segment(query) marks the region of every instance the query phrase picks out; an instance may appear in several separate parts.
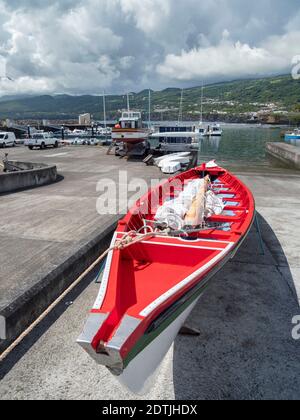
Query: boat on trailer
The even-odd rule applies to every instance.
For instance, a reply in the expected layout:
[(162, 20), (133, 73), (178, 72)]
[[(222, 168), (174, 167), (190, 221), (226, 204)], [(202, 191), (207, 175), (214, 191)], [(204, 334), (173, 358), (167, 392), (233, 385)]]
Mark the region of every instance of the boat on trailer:
[(112, 129), (112, 141), (117, 142), (121, 142), (128, 145), (133, 145), (147, 141), (149, 137), (150, 133), (149, 128), (143, 126), (142, 117), (141, 112), (134, 112), (129, 110), (123, 112), (118, 124)]
[[(204, 292), (210, 280), (235, 254), (247, 235), (255, 218), (255, 204), (251, 191), (234, 175), (212, 162), (180, 174), (165, 181), (149, 191), (119, 223), (113, 238), (107, 257), (99, 294), (78, 342), (96, 362), (107, 367), (118, 380), (132, 391), (139, 394), (145, 391), (184, 323)], [(188, 223), (188, 219), (194, 211), (185, 214), (184, 225), (165, 224), (157, 219), (158, 211), (165, 203), (169, 203), (197, 182), (200, 182), (200, 192), (213, 195), (222, 205), (220, 212), (207, 214), (200, 224)], [(198, 195), (193, 202), (194, 210)]]

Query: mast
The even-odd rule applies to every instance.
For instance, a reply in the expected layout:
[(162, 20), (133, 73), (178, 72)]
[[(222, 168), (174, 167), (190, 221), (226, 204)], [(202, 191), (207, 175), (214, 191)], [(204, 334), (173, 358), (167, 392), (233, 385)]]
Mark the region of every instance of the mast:
[(103, 92), (103, 104), (104, 120), (104, 127), (106, 130), (107, 126), (106, 113), (106, 101), (105, 92)]
[(201, 95), (201, 109), (200, 116), (201, 114), (200, 119), (200, 125), (204, 124), (203, 123), (203, 100), (204, 88), (204, 84), (202, 80)]
[(151, 126), (151, 91), (149, 88), (149, 102), (148, 115), (149, 119), (148, 123), (149, 125), (149, 129)]
[(127, 109), (129, 113), (130, 111), (130, 104), (129, 97), (129, 93), (127, 93)]
[(181, 122), (182, 122), (183, 116), (183, 94), (184, 90), (182, 88), (181, 92), (180, 107), (179, 109), (178, 124)]

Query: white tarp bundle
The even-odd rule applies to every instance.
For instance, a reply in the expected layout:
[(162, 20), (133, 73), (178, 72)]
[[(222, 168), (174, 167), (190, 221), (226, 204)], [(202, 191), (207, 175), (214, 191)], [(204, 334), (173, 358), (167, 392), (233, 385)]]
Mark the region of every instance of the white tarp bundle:
[[(155, 216), (155, 220), (160, 223), (165, 223), (172, 229), (182, 229), (185, 224), (185, 217), (191, 207), (193, 202), (195, 199), (199, 190), (204, 182), (203, 178), (189, 182), (187, 185), (177, 198), (166, 202), (160, 207), (158, 209)], [(223, 211), (225, 205), (219, 197), (211, 191), (206, 192), (205, 217), (209, 217), (213, 215), (220, 215)]]

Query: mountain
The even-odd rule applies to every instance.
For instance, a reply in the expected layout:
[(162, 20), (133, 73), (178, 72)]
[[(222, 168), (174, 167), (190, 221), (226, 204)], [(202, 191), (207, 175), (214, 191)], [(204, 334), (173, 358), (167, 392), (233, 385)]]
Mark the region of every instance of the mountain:
[[(271, 112), (278, 111), (300, 112), (300, 82), (293, 79), (288, 75), (250, 80), (238, 80), (230, 82), (212, 84), (205, 86), (204, 91), (203, 109), (205, 115), (216, 114), (227, 116), (241, 115), (245, 113), (255, 112), (265, 109)], [(10, 118), (15, 119), (77, 119), (79, 114), (87, 112), (92, 114), (95, 119), (102, 119), (103, 115), (102, 97), (90, 95), (74, 96), (62, 94), (60, 95), (50, 95), (22, 97), (0, 98), (0, 119)], [(157, 119), (164, 115), (164, 118), (177, 119), (181, 94), (179, 88), (169, 88), (162, 91), (151, 92), (152, 104), (152, 118)], [(191, 119), (199, 118), (201, 98), (201, 86), (184, 89), (183, 102), (183, 110), (184, 118)], [(108, 119), (116, 119), (122, 109), (126, 108), (126, 95), (113, 95), (107, 97), (106, 103)], [(148, 89), (141, 92), (130, 94), (130, 104), (132, 109), (143, 110), (145, 118), (148, 111)]]

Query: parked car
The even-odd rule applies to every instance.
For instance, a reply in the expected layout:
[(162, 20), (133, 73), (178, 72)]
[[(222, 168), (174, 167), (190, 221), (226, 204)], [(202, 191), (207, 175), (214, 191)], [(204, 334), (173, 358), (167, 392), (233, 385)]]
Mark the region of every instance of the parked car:
[(45, 132), (41, 133), (34, 133), (31, 138), (30, 138), (25, 141), (25, 145), (29, 147), (30, 150), (33, 150), (33, 148), (37, 147), (41, 149), (44, 149), (50, 146), (56, 148), (59, 146), (59, 140), (53, 136), (53, 134), (48, 132)]
[(85, 145), (87, 144), (87, 140), (83, 138), (75, 138), (72, 142), (73, 145)]
[(89, 139), (87, 142), (88, 145), (95, 146), (99, 145), (99, 140), (97, 139), (91, 138), (93, 139)]
[(12, 132), (0, 132), (0, 147), (4, 148), (8, 146), (13, 146), (13, 148), (16, 144), (16, 137), (14, 133)]

